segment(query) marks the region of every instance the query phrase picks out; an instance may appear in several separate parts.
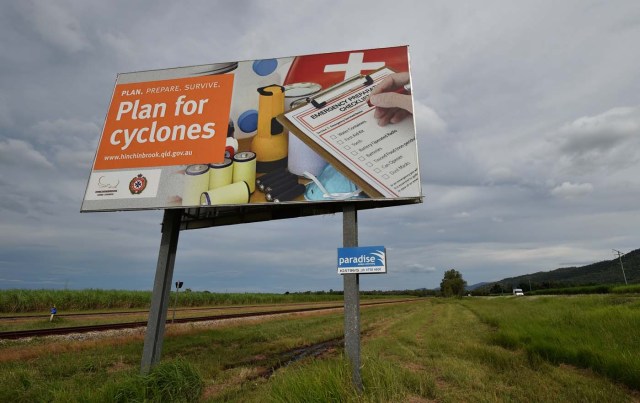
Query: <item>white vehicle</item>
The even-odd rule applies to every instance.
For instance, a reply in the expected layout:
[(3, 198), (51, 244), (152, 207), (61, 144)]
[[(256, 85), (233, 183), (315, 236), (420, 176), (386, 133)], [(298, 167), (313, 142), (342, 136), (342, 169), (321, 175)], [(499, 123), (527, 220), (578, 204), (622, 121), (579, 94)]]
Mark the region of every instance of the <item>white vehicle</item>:
[(518, 288), (514, 288), (516, 289), (513, 289), (513, 295), (518, 296), (524, 296), (523, 290)]

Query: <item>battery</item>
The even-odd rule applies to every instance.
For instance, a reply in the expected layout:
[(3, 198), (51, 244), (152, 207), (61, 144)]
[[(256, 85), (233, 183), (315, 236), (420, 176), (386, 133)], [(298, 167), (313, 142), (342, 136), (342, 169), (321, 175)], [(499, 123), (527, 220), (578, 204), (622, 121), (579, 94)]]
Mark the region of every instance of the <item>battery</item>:
[(236, 182), (229, 185), (214, 189), (201, 193), (200, 204), (205, 206), (218, 205), (227, 205), (244, 204), (249, 203), (250, 197), (249, 186), (246, 182), (240, 181), (241, 182)]
[(265, 196), (267, 201), (271, 201), (279, 195), (286, 192), (294, 187), (298, 184), (298, 183), (297, 179), (296, 181), (292, 182), (287, 181), (276, 186), (274, 186), (267, 192)]
[(225, 158), (223, 163), (215, 164), (209, 164), (209, 185), (208, 190), (214, 189), (231, 184), (233, 177), (233, 162), (230, 158)]
[(277, 187), (282, 187), (280, 186), (287, 185), (292, 186), (298, 183), (298, 176), (288, 173), (287, 175), (279, 178), (273, 181), (269, 181), (266, 185), (267, 185), (264, 189), (264, 193), (268, 193)]
[(279, 174), (275, 175), (268, 178), (262, 180), (259, 186), (259, 190), (260, 190), (264, 192), (266, 188), (272, 185), (281, 181), (282, 180), (292, 176), (293, 175), (286, 170), (286, 169), (278, 170)]
[(209, 184), (209, 164), (196, 164), (187, 166), (185, 170), (184, 183), (182, 198), (182, 206), (196, 206), (200, 204), (200, 197), (202, 193), (208, 190)]
[(299, 184), (281, 194), (278, 194), (274, 199), (273, 197), (273, 202), (277, 203), (281, 202), (290, 201), (303, 194), (304, 194), (306, 188), (305, 185)]
[(260, 190), (260, 185), (263, 181), (267, 181), (271, 178), (285, 174), (287, 172), (286, 168), (282, 168), (265, 174), (256, 179), (256, 184)]
[(233, 183), (244, 181), (249, 185), (250, 193), (255, 192), (256, 174), (256, 153), (245, 151), (236, 154), (233, 158), (234, 163), (233, 174)]

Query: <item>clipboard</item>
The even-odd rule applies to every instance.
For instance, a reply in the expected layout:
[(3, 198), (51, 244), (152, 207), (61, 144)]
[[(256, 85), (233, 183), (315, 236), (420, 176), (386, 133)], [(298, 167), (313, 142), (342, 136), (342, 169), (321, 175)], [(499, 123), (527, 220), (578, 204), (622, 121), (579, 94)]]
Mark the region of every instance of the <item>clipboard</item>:
[(381, 70), (386, 69), (393, 71), (387, 67), (382, 67), (373, 73), (365, 75), (356, 75), (342, 82), (336, 84), (320, 92), (312, 97), (307, 98), (307, 102), (302, 104), (291, 110), (281, 114), (276, 117), (279, 122), (285, 126), (288, 130), (337, 169), (341, 173), (363, 190), (365, 194), (371, 198), (386, 198), (386, 196), (374, 187), (366, 180), (319, 144), (299, 127), (296, 123), (290, 120), (286, 115), (298, 109), (307, 107), (310, 103), (315, 108), (320, 110), (326, 106), (334, 100), (343, 96), (345, 88), (350, 88), (351, 85), (356, 84), (355, 88), (364, 88), (373, 85), (374, 81), (371, 75)]

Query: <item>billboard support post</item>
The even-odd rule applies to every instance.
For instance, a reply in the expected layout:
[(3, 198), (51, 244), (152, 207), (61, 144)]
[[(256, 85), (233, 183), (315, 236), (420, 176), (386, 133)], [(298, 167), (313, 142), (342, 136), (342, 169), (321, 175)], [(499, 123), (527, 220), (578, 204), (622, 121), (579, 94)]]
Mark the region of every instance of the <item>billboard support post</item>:
[(170, 296), (171, 287), (182, 214), (183, 209), (168, 209), (164, 211), (161, 241), (158, 257), (154, 286), (148, 320), (141, 363), (141, 374), (147, 374), (153, 366), (159, 362), (161, 354)]
[[(344, 294), (344, 327), (345, 349), (352, 367), (352, 380), (354, 385), (360, 393), (363, 389), (360, 368), (360, 315), (359, 280), (359, 274), (343, 274)], [(358, 247), (357, 210), (355, 204), (349, 204), (344, 206), (343, 211), (343, 247)]]

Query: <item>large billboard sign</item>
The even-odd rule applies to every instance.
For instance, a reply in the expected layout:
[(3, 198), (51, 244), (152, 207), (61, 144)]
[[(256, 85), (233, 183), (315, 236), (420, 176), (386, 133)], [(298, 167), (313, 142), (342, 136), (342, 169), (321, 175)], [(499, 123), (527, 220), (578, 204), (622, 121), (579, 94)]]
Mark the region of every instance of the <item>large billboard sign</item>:
[(115, 86), (83, 201), (81, 211), (99, 211), (230, 206), (275, 203), (305, 203), (397, 199), (421, 199), (421, 193), (416, 140), (411, 97), (408, 46), (237, 62), (118, 74)]

